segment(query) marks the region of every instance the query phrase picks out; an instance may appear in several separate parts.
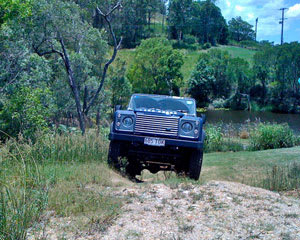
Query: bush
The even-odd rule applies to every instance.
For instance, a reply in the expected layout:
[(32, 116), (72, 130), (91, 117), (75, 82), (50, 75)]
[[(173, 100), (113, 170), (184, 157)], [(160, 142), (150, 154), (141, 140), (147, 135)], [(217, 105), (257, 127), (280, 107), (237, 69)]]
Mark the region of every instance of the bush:
[(212, 103), (213, 107), (216, 108), (224, 108), (225, 104), (225, 100), (221, 98), (219, 99), (215, 99)]
[(204, 44), (203, 43), (202, 49), (205, 50), (211, 48), (211, 44), (208, 42)]
[(225, 137), (225, 134), (223, 134), (221, 126), (207, 125), (206, 130), (205, 128), (206, 133), (206, 137), (204, 147), (204, 151), (207, 152), (222, 152), (231, 151), (235, 152), (239, 151), (243, 151), (244, 149), (243, 145), (240, 143), (232, 140), (231, 138)]
[(33, 89), (26, 87), (24, 87), (13, 93), (5, 103), (3, 107), (2, 111), (0, 111), (0, 128), (3, 132), (0, 133), (0, 137), (3, 139), (7, 139), (7, 136), (16, 137), (21, 134), (28, 139), (34, 140), (34, 136), (37, 131), (41, 131), (46, 132), (49, 130), (47, 121), (51, 116), (52, 111), (54, 107), (50, 100), (51, 94), (50, 89)]
[(186, 34), (185, 36), (184, 34), (183, 42), (187, 44), (195, 44), (197, 42), (197, 38), (196, 37), (192, 35)]
[(172, 40), (171, 43), (172, 43), (172, 47), (175, 49), (185, 49), (195, 51), (198, 49), (198, 45), (196, 43), (192, 44), (187, 43), (183, 41)]
[(281, 148), (286, 148), (295, 146), (297, 143), (297, 138), (294, 134), (290, 127), (286, 124), (264, 124), (260, 123), (256, 128), (251, 131), (250, 138), (250, 149), (253, 150), (261, 150)]

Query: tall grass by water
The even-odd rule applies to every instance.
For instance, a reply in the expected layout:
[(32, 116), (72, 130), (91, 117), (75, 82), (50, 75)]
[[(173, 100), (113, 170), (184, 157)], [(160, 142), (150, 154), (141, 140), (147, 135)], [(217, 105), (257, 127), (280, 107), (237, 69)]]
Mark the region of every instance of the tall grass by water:
[(230, 124), (225, 124), (221, 123), (217, 124), (208, 124), (205, 126), (206, 136), (205, 144), (204, 148), (205, 152), (225, 152), (230, 151), (234, 152), (241, 151), (255, 151), (262, 150), (283, 148), (287, 148), (300, 145), (300, 136), (297, 136), (287, 124), (264, 123), (257, 121), (259, 122), (247, 122), (238, 129)]

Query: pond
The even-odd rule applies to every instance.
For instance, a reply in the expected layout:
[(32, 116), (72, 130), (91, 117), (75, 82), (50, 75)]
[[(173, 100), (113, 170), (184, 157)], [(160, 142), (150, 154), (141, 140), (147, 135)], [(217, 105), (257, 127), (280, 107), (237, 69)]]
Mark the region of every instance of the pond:
[(255, 122), (256, 121), (276, 123), (287, 123), (293, 129), (295, 133), (300, 135), (300, 114), (286, 114), (267, 112), (253, 112), (243, 111), (223, 110), (209, 110), (205, 112), (207, 119), (207, 123), (214, 124), (218, 123), (231, 124), (235, 127), (238, 128), (247, 121)]

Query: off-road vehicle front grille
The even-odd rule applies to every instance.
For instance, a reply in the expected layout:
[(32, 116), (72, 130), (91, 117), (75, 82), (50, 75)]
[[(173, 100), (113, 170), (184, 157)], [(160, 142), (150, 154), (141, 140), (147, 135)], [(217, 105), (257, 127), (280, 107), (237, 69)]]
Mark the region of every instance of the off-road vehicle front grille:
[(178, 127), (179, 117), (170, 116), (166, 116), (148, 115), (140, 113), (137, 113), (136, 120), (135, 129), (135, 133), (145, 133), (157, 135), (172, 136), (177, 136), (178, 134)]

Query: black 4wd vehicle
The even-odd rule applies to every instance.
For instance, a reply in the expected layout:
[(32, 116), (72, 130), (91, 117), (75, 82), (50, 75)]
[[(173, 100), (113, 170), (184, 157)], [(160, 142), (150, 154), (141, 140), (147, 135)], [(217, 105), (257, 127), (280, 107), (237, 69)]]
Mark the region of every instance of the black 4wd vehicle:
[(122, 158), (127, 158), (126, 173), (133, 177), (141, 174), (142, 169), (147, 169), (152, 173), (156, 173), (161, 170), (173, 170), (179, 173), (185, 173), (192, 179), (198, 180), (200, 175), (203, 156), (203, 146), (205, 135), (203, 128), (205, 121), (205, 116), (197, 117), (195, 100), (190, 98), (185, 98), (156, 95), (134, 94), (131, 99), (127, 110), (116, 110), (114, 114), (114, 122), (112, 123), (109, 138), (111, 140), (109, 150), (108, 163), (119, 170)]

